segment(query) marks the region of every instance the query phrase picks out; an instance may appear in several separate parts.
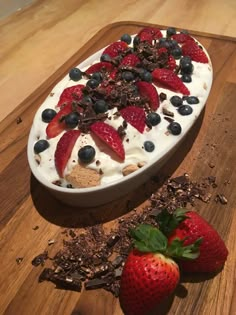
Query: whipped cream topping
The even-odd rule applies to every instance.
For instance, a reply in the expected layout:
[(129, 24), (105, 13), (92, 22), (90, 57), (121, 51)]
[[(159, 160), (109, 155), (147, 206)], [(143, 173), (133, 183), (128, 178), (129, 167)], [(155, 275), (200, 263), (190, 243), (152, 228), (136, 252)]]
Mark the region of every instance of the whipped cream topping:
[[(161, 92), (166, 94), (167, 99), (161, 102), (159, 107), (156, 112), (161, 116), (161, 122), (150, 130), (147, 126), (142, 134), (129, 124), (126, 129), (126, 134), (123, 140), (125, 152), (125, 160), (121, 162), (107, 145), (101, 141), (95, 140), (89, 133), (80, 135), (74, 147), (64, 173), (67, 175), (78, 162), (78, 150), (85, 145), (92, 145), (96, 151), (96, 155), (94, 161), (86, 166), (102, 173), (101, 180), (101, 185), (110, 183), (123, 178), (122, 170), (127, 165), (141, 163), (151, 163), (163, 157), (182, 139), (198, 117), (204, 107), (211, 88), (213, 74), (209, 56), (204, 48), (203, 48), (209, 59), (209, 63), (206, 64), (192, 61), (194, 68), (192, 75), (192, 82), (185, 83), (190, 92), (190, 95), (195, 96), (199, 99), (199, 103), (191, 106), (193, 110), (192, 114), (184, 116), (178, 113), (178, 108), (171, 105), (170, 98), (175, 95), (184, 96), (180, 93), (176, 93), (164, 88), (156, 87), (159, 96)], [(40, 163), (36, 163), (38, 170), (46, 180), (52, 183), (59, 179), (64, 187), (68, 184), (65, 179), (60, 179), (57, 172), (55, 167), (54, 154), (57, 144), (63, 133), (54, 138), (48, 139), (46, 134), (46, 128), (48, 124), (42, 121), (41, 114), (44, 109), (49, 108), (59, 111), (56, 107), (63, 90), (68, 87), (79, 84), (86, 84), (87, 80), (82, 79), (78, 82), (72, 81), (67, 74), (54, 88), (35, 114), (35, 115), (30, 135), (35, 143), (40, 139), (46, 139), (49, 141), (49, 148), (40, 153)], [(163, 108), (175, 113), (173, 119), (181, 125), (182, 131), (180, 135), (172, 135), (168, 130), (169, 123), (164, 117)], [(112, 108), (109, 112), (108, 118), (104, 121), (116, 129), (121, 126), (124, 119), (120, 116), (113, 115), (117, 110)], [(99, 62), (101, 53), (105, 49), (102, 49), (77, 66), (81, 71), (85, 71), (90, 65)], [(144, 142), (148, 140), (151, 141), (156, 145), (154, 151), (148, 153), (144, 148)], [(166, 35), (166, 31), (162, 31), (164, 38)], [(35, 155), (34, 151), (32, 146), (32, 155)], [(176, 60), (177, 66), (180, 60)]]

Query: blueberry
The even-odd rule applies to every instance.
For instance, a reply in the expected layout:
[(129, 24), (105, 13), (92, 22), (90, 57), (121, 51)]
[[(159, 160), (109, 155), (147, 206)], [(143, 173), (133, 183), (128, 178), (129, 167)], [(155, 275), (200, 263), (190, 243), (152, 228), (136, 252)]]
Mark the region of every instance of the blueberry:
[(72, 129), (76, 127), (78, 125), (79, 119), (79, 114), (76, 112), (71, 112), (70, 114), (66, 115), (64, 120), (67, 127)]
[(144, 148), (147, 152), (151, 152), (154, 151), (155, 147), (154, 143), (151, 141), (145, 141), (144, 144)]
[(47, 109), (46, 109), (42, 112), (41, 117), (42, 117), (42, 121), (48, 123), (56, 116), (57, 112), (54, 110), (49, 108)]
[(192, 80), (191, 75), (187, 74), (183, 74), (181, 78), (182, 81), (186, 83), (188, 83), (192, 82)]
[(80, 69), (76, 68), (72, 68), (69, 73), (69, 76), (71, 80), (75, 81), (79, 81), (82, 77), (82, 73)]
[(186, 30), (181, 30), (180, 33), (184, 34), (188, 34), (190, 33)]
[(171, 50), (171, 53), (175, 59), (180, 59), (182, 54), (182, 49), (178, 46), (174, 48)]
[(78, 152), (78, 156), (79, 160), (83, 163), (87, 163), (85, 164), (92, 162), (93, 158), (94, 159), (96, 152), (93, 146), (89, 145), (85, 145), (84, 147), (80, 148)]
[(45, 150), (49, 147), (49, 142), (46, 140), (42, 139), (40, 140), (39, 140), (35, 143), (34, 148), (34, 152), (37, 154), (44, 151)]
[(129, 45), (131, 43), (132, 39), (130, 35), (128, 34), (123, 34), (120, 39), (122, 40), (120, 41), (123, 41), (127, 43)]
[(99, 83), (100, 82), (94, 79), (91, 79), (87, 81), (86, 86), (90, 87), (92, 89), (96, 89), (94, 88), (98, 87)]
[(199, 99), (195, 96), (189, 96), (189, 98), (188, 96), (186, 100), (188, 104), (198, 104), (199, 103)]
[(147, 82), (151, 82), (152, 80), (152, 74), (148, 71), (145, 70), (141, 76), (142, 80)]
[(187, 63), (187, 62), (181, 65), (181, 74), (192, 74), (193, 72), (193, 68), (194, 70), (193, 64), (190, 62)]
[(173, 39), (171, 41), (171, 46), (172, 48), (179, 47), (180, 47), (177, 41)]
[(108, 106), (106, 102), (105, 101), (101, 99), (102, 100), (97, 100), (94, 105), (94, 109), (97, 114), (99, 113), (103, 113), (107, 111), (108, 110)]
[(159, 39), (159, 44), (161, 44), (165, 43), (167, 39), (164, 37), (163, 37)]
[(170, 123), (168, 127), (168, 130), (174, 135), (179, 135), (181, 133), (182, 129), (179, 123), (173, 121), (173, 122)]
[(154, 112), (150, 112), (149, 114), (148, 112), (147, 119), (147, 123), (151, 125), (151, 126), (155, 126), (159, 124), (161, 120), (161, 118), (159, 114)]
[(192, 61), (190, 57), (188, 56), (183, 56), (180, 60), (180, 64), (181, 66), (185, 64), (186, 63), (191, 63)]
[(140, 38), (136, 35), (133, 40), (133, 45), (136, 46), (140, 43)]
[(166, 39), (162, 41), (159, 41), (160, 45), (160, 47), (163, 47), (168, 49), (171, 48), (171, 41), (170, 41)]
[(167, 36), (169, 37), (175, 34), (176, 34), (176, 29), (174, 27), (171, 27), (167, 28)]
[(171, 97), (170, 100), (171, 104), (176, 107), (178, 107), (182, 105), (183, 103), (183, 102), (182, 98), (176, 95), (175, 95)]
[(83, 104), (89, 104), (93, 103), (92, 98), (88, 95), (87, 95), (83, 97), (81, 101)]
[(132, 81), (133, 79), (134, 81), (134, 74), (130, 71), (124, 71), (122, 74), (122, 79), (123, 79), (128, 82)]
[(185, 116), (186, 115), (190, 115), (193, 111), (192, 107), (188, 105), (180, 105), (182, 106), (178, 107), (178, 111), (181, 115)]
[(111, 60), (111, 59), (110, 55), (106, 54), (102, 54), (100, 58), (100, 61), (105, 62), (110, 62)]
[(92, 74), (91, 79), (94, 79), (100, 83), (102, 82), (103, 78), (101, 73), (100, 72), (96, 72)]

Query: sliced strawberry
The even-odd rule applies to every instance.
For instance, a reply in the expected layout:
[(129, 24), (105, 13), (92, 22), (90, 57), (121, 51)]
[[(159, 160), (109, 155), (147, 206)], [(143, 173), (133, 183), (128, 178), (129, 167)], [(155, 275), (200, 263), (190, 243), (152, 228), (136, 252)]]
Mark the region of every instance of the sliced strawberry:
[(168, 69), (173, 70), (177, 69), (176, 68), (176, 63), (175, 58), (171, 55), (169, 55), (168, 58), (168, 63), (167, 61), (168, 65)]
[(172, 90), (172, 91), (181, 93), (184, 95), (190, 95), (190, 91), (188, 89), (181, 80), (172, 70), (161, 68), (162, 69), (156, 68), (152, 73), (154, 85), (161, 86), (168, 89)]
[(116, 77), (118, 70), (116, 67), (112, 72), (111, 71), (109, 78), (110, 76), (110, 79), (114, 80)]
[(66, 129), (66, 125), (63, 119), (63, 117), (67, 115), (72, 112), (72, 105), (70, 101), (68, 104), (67, 104), (62, 108), (60, 110), (55, 117), (51, 120), (46, 129), (46, 133), (48, 138), (53, 138), (60, 134), (60, 133)]
[(76, 141), (80, 134), (80, 130), (69, 130), (63, 134), (59, 141), (58, 141), (54, 156), (55, 160), (55, 165), (58, 173), (60, 177), (63, 177), (63, 174), (68, 161), (70, 157)]
[(202, 50), (196, 42), (188, 41), (182, 46), (182, 52), (183, 56), (188, 56), (194, 61), (202, 63), (208, 63), (208, 58), (204, 51)]
[(140, 37), (142, 33), (148, 33), (152, 35), (152, 38), (153, 40), (158, 39), (163, 37), (162, 33), (161, 33), (160, 29), (159, 29), (155, 27), (147, 27), (142, 29), (141, 29), (138, 34), (138, 37)]
[(144, 109), (139, 107), (133, 106), (128, 106), (120, 110), (120, 113), (121, 115), (124, 119), (127, 122), (135, 128), (142, 134), (145, 128), (145, 124), (146, 118)]
[(116, 57), (117, 56), (121, 53), (125, 51), (128, 47), (128, 45), (127, 43), (122, 41), (117, 41), (119, 42), (115, 42), (110, 45), (106, 48), (105, 49), (102, 54), (107, 54), (112, 58)]
[(79, 100), (82, 98), (83, 94), (83, 89), (85, 86), (81, 84), (77, 84), (79, 85), (72, 86), (64, 89), (62, 93), (58, 102), (57, 107), (61, 107), (61, 105), (66, 104), (71, 101), (74, 100)]
[(113, 150), (123, 161), (125, 157), (125, 153), (122, 141), (116, 129), (104, 122), (98, 121), (93, 124), (90, 126), (92, 132), (97, 136)]
[(189, 41), (194, 41), (194, 40), (189, 34), (179, 33), (177, 34), (175, 34), (170, 37), (175, 40), (179, 43), (181, 44), (186, 42)]
[(139, 36), (141, 42), (144, 42), (145, 41), (151, 44), (152, 44), (153, 37), (151, 33), (147, 32), (141, 32)]
[(140, 81), (135, 84), (137, 85), (140, 95), (147, 98), (149, 98), (148, 99), (150, 103), (150, 107), (154, 110), (156, 110), (159, 106), (159, 97), (156, 88), (150, 83), (144, 81)]
[(135, 67), (139, 62), (140, 64), (140, 59), (134, 54), (128, 54), (130, 55), (126, 55), (122, 60), (120, 64), (122, 66), (126, 66)]
[(111, 63), (107, 62), (99, 62), (97, 63), (96, 63), (90, 66), (85, 72), (88, 74), (92, 74), (96, 72), (99, 72), (103, 70), (107, 72), (111, 72), (112, 71), (114, 67)]
[(160, 55), (164, 53), (167, 53), (168, 52), (167, 48), (163, 47), (162, 47), (158, 49), (158, 55)]

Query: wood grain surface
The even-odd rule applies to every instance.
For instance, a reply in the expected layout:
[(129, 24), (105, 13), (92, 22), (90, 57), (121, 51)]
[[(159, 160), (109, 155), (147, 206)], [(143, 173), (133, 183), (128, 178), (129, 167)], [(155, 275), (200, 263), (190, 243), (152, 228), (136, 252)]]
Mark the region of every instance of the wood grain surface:
[[(37, 89), (9, 116), (0, 123), (0, 190), (1, 194), (0, 207), (0, 314), (11, 315), (15, 314), (60, 315), (122, 315), (118, 300), (109, 293), (103, 290), (75, 292), (60, 290), (56, 290), (53, 284), (48, 282), (38, 283), (38, 277), (42, 270), (42, 266), (34, 267), (30, 264), (34, 257), (46, 249), (52, 257), (62, 246), (62, 231), (66, 228), (78, 229), (102, 222), (106, 228), (112, 228), (120, 217), (135, 207), (140, 210), (149, 204), (148, 198), (160, 187), (161, 183), (147, 183), (130, 194), (121, 199), (100, 207), (87, 209), (70, 208), (59, 203), (33, 178), (28, 166), (26, 152), (27, 138), (35, 111), (54, 85), (73, 66), (77, 64), (94, 52), (120, 37), (124, 32), (135, 33), (145, 24), (133, 22), (126, 22), (108, 25), (100, 31)], [(216, 176), (217, 187), (213, 192), (212, 200), (208, 203), (198, 203), (198, 210), (210, 223), (214, 225), (225, 241), (230, 253), (224, 270), (214, 277), (201, 277), (191, 276), (183, 279), (173, 300), (161, 310), (160, 314), (199, 315), (205, 314), (218, 315), (236, 315), (235, 291), (236, 265), (235, 235), (236, 223), (236, 173), (234, 169), (236, 154), (236, 129), (235, 125), (236, 117), (235, 103), (236, 95), (236, 45), (233, 39), (198, 33), (192, 33), (207, 48), (212, 60), (214, 72), (214, 82), (205, 110), (174, 156), (158, 173), (164, 176), (181, 175), (185, 172), (189, 173), (192, 179), (196, 180), (210, 176)], [(220, 193), (225, 195), (228, 200), (226, 206), (214, 201), (215, 196)], [(55, 244), (48, 246), (48, 239), (55, 239)], [(24, 258), (19, 265), (15, 260), (20, 257)], [(34, 230), (35, 225), (40, 228)], [(22, 122), (17, 121), (20, 117)]]
[[(68, 60), (101, 29), (109, 24), (120, 21), (131, 20), (171, 26), (208, 33), (232, 37), (236, 37), (236, 0), (230, 0), (225, 1), (219, 0), (149, 0), (145, 2), (141, 0), (126, 0), (120, 1), (100, 0), (34, 0), (33, 4), (0, 21), (0, 37), (1, 41), (0, 50), (0, 122), (46, 81), (59, 68)], [(1, 0), (10, 6), (11, 1)]]

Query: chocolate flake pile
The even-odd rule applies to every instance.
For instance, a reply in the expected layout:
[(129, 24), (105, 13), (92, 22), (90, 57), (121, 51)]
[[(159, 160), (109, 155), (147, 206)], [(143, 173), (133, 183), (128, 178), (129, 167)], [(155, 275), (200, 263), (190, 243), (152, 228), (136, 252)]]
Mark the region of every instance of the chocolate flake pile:
[[(123, 266), (125, 261), (132, 246), (129, 230), (136, 227), (139, 223), (144, 223), (156, 225), (155, 216), (164, 209), (166, 209), (171, 212), (178, 207), (184, 207), (193, 206), (196, 198), (204, 202), (209, 202), (211, 195), (207, 190), (211, 187), (216, 188), (215, 177), (211, 176), (207, 178), (201, 183), (192, 182), (187, 174), (167, 180), (157, 193), (152, 195), (150, 199), (150, 206), (141, 211), (133, 210), (127, 215), (117, 220), (117, 228), (106, 234), (101, 224), (86, 228), (82, 231), (74, 230), (70, 229), (63, 231), (65, 238), (63, 242), (63, 248), (52, 258), (53, 268), (44, 268), (39, 277), (39, 283), (46, 280), (53, 282), (57, 288), (79, 291), (81, 291), (83, 287), (87, 290), (102, 288), (110, 292), (118, 298), (119, 292), (119, 284)], [(46, 259), (50, 259), (46, 251), (33, 259), (32, 264), (35, 266), (44, 265)]]

